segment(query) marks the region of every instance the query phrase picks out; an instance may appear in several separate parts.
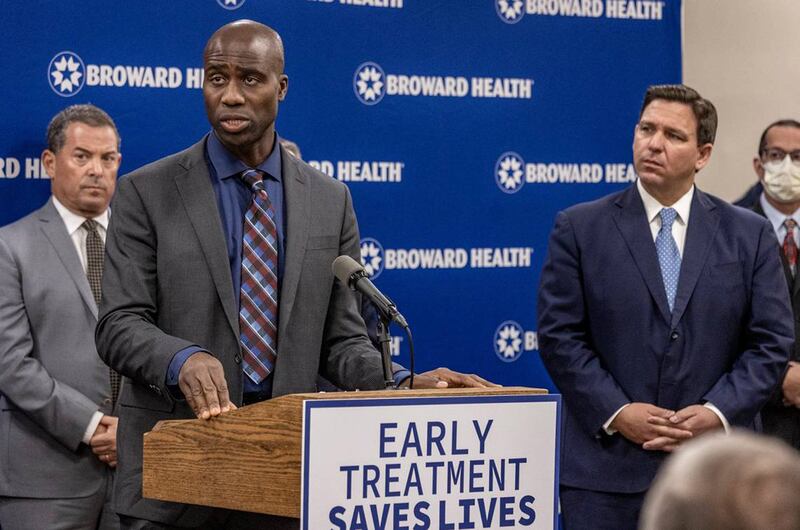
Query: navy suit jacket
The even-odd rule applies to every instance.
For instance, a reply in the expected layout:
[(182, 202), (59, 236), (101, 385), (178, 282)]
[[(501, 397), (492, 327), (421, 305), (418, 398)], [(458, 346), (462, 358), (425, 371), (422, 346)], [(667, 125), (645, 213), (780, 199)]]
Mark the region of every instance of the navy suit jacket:
[(548, 256), (542, 272), (538, 303), (540, 354), (564, 401), (564, 415), (561, 481), (563, 485), (600, 491), (627, 493), (646, 491), (666, 453), (646, 451), (618, 434), (607, 436), (601, 427), (622, 405), (632, 402), (646, 402), (674, 410), (711, 401), (733, 426), (753, 426), (760, 409), (771, 394), (785, 368), (794, 339), (792, 314), (774, 233), (766, 219), (695, 189), (688, 225), (674, 310), (670, 314), (654, 243), (640, 195), (635, 184), (624, 191), (559, 212), (550, 239)]

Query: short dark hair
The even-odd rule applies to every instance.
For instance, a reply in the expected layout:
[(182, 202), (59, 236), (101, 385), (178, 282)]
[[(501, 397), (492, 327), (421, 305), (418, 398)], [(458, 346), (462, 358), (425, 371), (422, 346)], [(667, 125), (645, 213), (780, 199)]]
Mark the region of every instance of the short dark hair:
[(792, 127), (800, 129), (800, 124), (797, 120), (789, 119), (782, 119), (772, 123), (765, 128), (761, 135), (758, 148), (758, 152), (759, 156), (762, 155), (766, 148), (766, 141), (767, 135), (770, 129), (774, 127)]
[(677, 84), (675, 85), (652, 85), (647, 89), (639, 116), (640, 120), (645, 109), (652, 101), (657, 99), (688, 104), (691, 108), (697, 122), (697, 145), (714, 144), (717, 126), (717, 113), (713, 104), (708, 100), (704, 98), (695, 90), (685, 85)]
[(119, 150), (121, 143), (121, 139), (119, 133), (115, 124), (111, 117), (103, 110), (91, 104), (76, 104), (68, 107), (62, 110), (53, 117), (48, 126), (47, 131), (47, 148), (56, 154), (64, 145), (66, 141), (66, 130), (71, 123), (78, 122), (94, 127), (102, 127), (107, 126), (113, 129), (117, 140), (117, 149)]

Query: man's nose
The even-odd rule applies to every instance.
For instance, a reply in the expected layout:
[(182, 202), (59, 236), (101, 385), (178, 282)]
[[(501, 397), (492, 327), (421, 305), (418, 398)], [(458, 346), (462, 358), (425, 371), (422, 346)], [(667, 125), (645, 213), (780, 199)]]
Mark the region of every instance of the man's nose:
[(225, 88), (222, 97), (222, 102), (224, 105), (231, 106), (240, 105), (244, 103), (244, 98), (242, 92), (240, 88), (236, 82), (229, 82)]
[(650, 138), (648, 144), (648, 148), (654, 151), (662, 151), (664, 147), (665, 137), (661, 131), (656, 131)]
[(88, 166), (88, 174), (92, 176), (97, 176), (102, 175), (103, 170), (103, 166), (102, 161), (100, 157), (94, 156), (90, 158)]

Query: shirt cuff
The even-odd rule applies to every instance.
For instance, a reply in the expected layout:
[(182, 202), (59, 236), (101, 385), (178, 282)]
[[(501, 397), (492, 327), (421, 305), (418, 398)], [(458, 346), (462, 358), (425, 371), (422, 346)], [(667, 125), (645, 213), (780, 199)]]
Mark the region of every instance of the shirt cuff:
[(393, 377), (394, 381), (396, 387), (399, 387), (402, 382), (406, 379), (410, 377), (411, 373), (408, 369), (402, 369), (393, 373)]
[(178, 351), (173, 357), (168, 367), (168, 370), (166, 378), (166, 386), (177, 386), (180, 372), (187, 359), (193, 354), (204, 350), (197, 346), (191, 346)]
[(730, 433), (731, 427), (728, 421), (720, 410), (710, 402), (706, 402), (703, 406), (704, 406), (714, 412), (720, 420), (723, 426), (725, 433), (728, 434)]
[(82, 441), (85, 445), (90, 445), (91, 440), (104, 414), (99, 411), (95, 411), (84, 433)]
[(606, 434), (611, 435), (616, 434), (617, 430), (610, 427), (611, 424), (621, 411), (625, 408), (631, 404), (629, 403), (620, 407), (603, 425), (603, 429)]
[(188, 358), (195, 353), (203, 351), (203, 352), (207, 351), (198, 346), (194, 345), (185, 348), (176, 352), (169, 364), (165, 380), (166, 386), (175, 398), (181, 398), (183, 397), (178, 387), (179, 374), (183, 366)]

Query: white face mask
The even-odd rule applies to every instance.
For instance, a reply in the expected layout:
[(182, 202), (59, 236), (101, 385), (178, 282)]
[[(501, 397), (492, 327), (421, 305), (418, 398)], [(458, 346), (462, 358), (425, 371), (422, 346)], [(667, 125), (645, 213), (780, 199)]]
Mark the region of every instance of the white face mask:
[(800, 166), (794, 164), (788, 154), (781, 162), (770, 162), (763, 164), (764, 172), (764, 176), (763, 180), (765, 192), (772, 198), (777, 201), (783, 203), (788, 203), (795, 202), (800, 200)]

